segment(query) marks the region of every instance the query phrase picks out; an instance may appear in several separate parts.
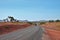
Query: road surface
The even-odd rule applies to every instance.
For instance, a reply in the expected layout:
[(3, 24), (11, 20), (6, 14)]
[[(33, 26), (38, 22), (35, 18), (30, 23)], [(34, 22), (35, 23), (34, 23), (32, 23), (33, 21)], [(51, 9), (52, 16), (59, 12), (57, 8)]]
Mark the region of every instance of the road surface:
[(30, 26), (32, 27), (28, 27), (24, 29), (19, 29), (13, 32), (11, 32), (7, 34), (0, 35), (0, 40), (42, 40), (43, 30), (41, 27), (37, 26)]

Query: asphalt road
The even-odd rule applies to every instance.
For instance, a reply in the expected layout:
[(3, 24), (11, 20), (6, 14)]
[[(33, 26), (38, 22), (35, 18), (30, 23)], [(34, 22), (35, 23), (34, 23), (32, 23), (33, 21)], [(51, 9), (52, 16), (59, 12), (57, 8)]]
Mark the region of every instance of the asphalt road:
[(20, 29), (13, 32), (7, 33), (9, 34), (0, 35), (0, 40), (42, 40), (43, 30), (41, 27), (37, 26), (30, 26), (32, 27), (28, 27), (24, 29)]

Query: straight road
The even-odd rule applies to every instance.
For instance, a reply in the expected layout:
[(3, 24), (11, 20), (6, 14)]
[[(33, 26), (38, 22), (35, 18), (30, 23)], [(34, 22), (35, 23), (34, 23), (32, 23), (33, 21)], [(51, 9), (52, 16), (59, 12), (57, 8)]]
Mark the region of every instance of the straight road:
[(30, 26), (32, 27), (28, 27), (24, 29), (19, 29), (13, 32), (11, 32), (7, 34), (0, 35), (0, 40), (42, 40), (43, 30), (41, 27), (37, 26)]

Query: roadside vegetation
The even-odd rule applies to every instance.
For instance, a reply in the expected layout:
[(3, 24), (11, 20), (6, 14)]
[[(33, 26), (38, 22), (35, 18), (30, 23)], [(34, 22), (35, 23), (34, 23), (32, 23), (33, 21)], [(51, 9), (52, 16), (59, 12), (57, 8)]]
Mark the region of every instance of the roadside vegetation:
[(0, 22), (0, 35), (3, 34), (11, 32), (16, 30), (25, 28), (31, 25), (33, 23), (27, 22), (29, 23), (25, 22), (18, 22), (20, 21), (14, 18), (15, 17), (8, 16), (8, 18), (4, 19), (3, 18), (3, 22)]
[(60, 22), (60, 20), (58, 19), (56, 20), (50, 20), (47, 22)]
[(50, 20), (46, 22), (21, 22), (13, 17), (9, 16), (7, 17), (11, 20), (5, 19), (4, 18), (4, 22), (0, 22), (0, 35), (6, 33), (11, 32), (18, 29), (22, 29), (32, 25), (36, 25), (36, 23), (40, 24), (41, 26), (45, 26), (45, 27), (54, 29), (59, 30), (60, 30), (60, 20)]
[(46, 22), (40, 22), (40, 26), (43, 26), (50, 29), (59, 30), (60, 32), (60, 20), (50, 20)]
[(46, 23), (47, 22), (40, 22), (40, 25), (42, 25)]

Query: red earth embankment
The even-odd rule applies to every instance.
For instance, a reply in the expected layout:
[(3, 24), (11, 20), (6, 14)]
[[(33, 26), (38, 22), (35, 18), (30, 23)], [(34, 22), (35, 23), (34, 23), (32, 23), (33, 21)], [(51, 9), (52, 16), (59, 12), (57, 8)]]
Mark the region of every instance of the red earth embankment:
[(47, 34), (50, 36), (51, 40), (60, 40), (60, 31), (58, 31), (50, 29), (46, 29)]
[(40, 26), (44, 27), (42, 28), (45, 28), (45, 33), (49, 36), (51, 40), (60, 40), (60, 22), (53, 22), (49, 23), (49, 22)]
[(31, 25), (27, 23), (22, 24), (14, 23), (0, 23), (0, 35), (8, 33), (18, 29), (22, 29), (27, 27)]

